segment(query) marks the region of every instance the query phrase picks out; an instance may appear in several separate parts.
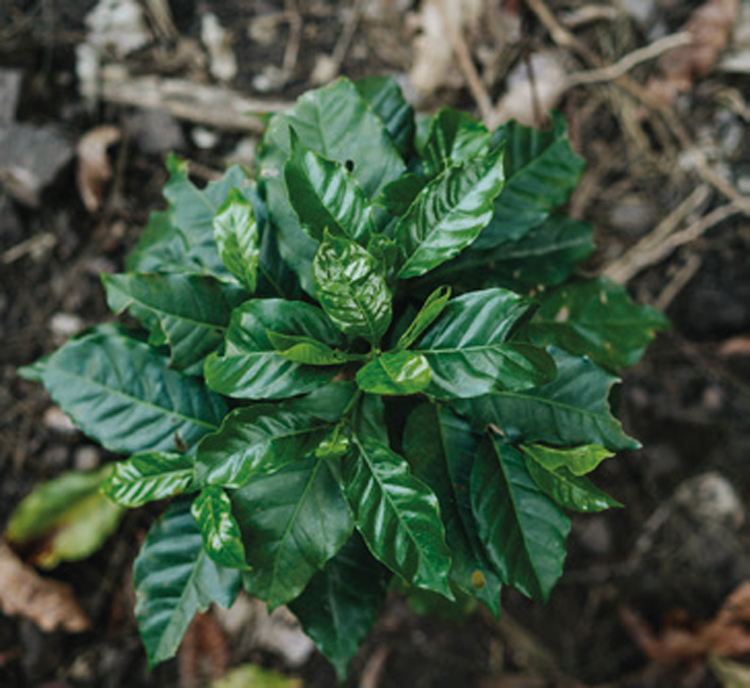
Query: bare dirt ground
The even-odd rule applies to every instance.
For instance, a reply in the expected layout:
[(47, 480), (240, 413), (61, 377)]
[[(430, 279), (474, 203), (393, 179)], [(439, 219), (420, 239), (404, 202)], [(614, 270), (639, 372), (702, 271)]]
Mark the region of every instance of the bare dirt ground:
[[(750, 13), (748, 0), (633, 0), (596, 4), (571, 0), (253, 0), (157, 0), (102, 2), (91, 0), (5, 0), (0, 3), (0, 526), (32, 487), (71, 468), (91, 469), (111, 459), (62, 418), (40, 386), (20, 379), (14, 370), (47, 353), (79, 329), (109, 318), (98, 274), (120, 270), (151, 210), (163, 207), (164, 157), (172, 149), (188, 160), (196, 181), (210, 180), (231, 161), (253, 166), (252, 148), (262, 131), (262, 119), (245, 114), (283, 107), (306, 90), (341, 75), (394, 74), (421, 113), (446, 105), (469, 109), (492, 127), (512, 117), (542, 125), (548, 108), (561, 110), (569, 120), (573, 144), (588, 168), (568, 208), (574, 216), (594, 222), (599, 249), (588, 269), (627, 284), (635, 300), (665, 309), (674, 325), (625, 376), (617, 401), (626, 430), (640, 440), (644, 449), (604, 463), (594, 479), (626, 508), (574, 519), (566, 573), (545, 609), (509, 592), (499, 624), (481, 609), (464, 622), (419, 617), (394, 593), (352, 667), (347, 686), (520, 688), (606, 686), (613, 688), (750, 686), (750, 593), (749, 532), (744, 518), (750, 483)], [(278, 613), (271, 622), (249, 599), (230, 614), (211, 612), (192, 627), (178, 657), (148, 674), (132, 612), (131, 563), (156, 511), (131, 512), (101, 551), (81, 562), (61, 565), (43, 575), (69, 585), (92, 624), (79, 634), (44, 626), (55, 610), (0, 615), (0, 686), (68, 687), (207, 686), (228, 668), (254, 662), (317, 688), (336, 686), (333, 670), (298, 634), (292, 617)], [(100, 8), (124, 6), (117, 21)], [(0, 590), (6, 610), (13, 592)]]

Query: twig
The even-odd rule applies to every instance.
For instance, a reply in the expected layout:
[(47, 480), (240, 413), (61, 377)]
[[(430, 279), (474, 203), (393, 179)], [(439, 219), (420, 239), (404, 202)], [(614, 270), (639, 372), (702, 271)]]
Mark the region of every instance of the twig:
[(102, 81), (101, 92), (103, 100), (119, 104), (166, 111), (179, 118), (223, 130), (261, 134), (265, 129), (265, 125), (259, 114), (287, 109), (291, 103), (275, 101), (266, 101), (245, 97), (225, 87), (202, 84), (180, 79), (163, 79), (155, 76), (131, 77), (120, 68), (113, 66), (102, 70)]
[(672, 302), (696, 274), (703, 262), (701, 256), (697, 254), (690, 254), (685, 263), (662, 291), (654, 304), (657, 309), (664, 312)]
[(472, 59), (470, 51), (462, 34), (453, 23), (445, 5), (445, 0), (438, 0), (437, 5), (453, 49), (465, 78), (479, 109), (481, 118), (491, 130), (496, 125), (494, 108), (490, 97), (479, 76)]
[(651, 265), (659, 263), (672, 253), (676, 248), (696, 240), (707, 231), (724, 220), (742, 211), (731, 202), (714, 210), (686, 229), (672, 234), (667, 237), (661, 242), (655, 245), (651, 249), (632, 261), (630, 265), (624, 265), (619, 272), (608, 269), (604, 273), (614, 281), (626, 282), (636, 274)]
[[(627, 74), (623, 74), (613, 81), (627, 91), (654, 112), (660, 113), (684, 150), (692, 159), (697, 173), (723, 195), (734, 203), (741, 212), (750, 216), (750, 199), (743, 196), (714, 170), (710, 166), (704, 155), (693, 143), (688, 133), (669, 105), (657, 101), (639, 84)], [(528, 5), (547, 29), (555, 42), (559, 45), (574, 51), (591, 65), (598, 68), (605, 68), (602, 60), (579, 40), (559, 22), (543, 0), (526, 0)]]
[(285, 13), (289, 26), (290, 33), (283, 59), (282, 67), (283, 83), (290, 81), (296, 67), (300, 45), (302, 25), (302, 20), (298, 10), (296, 0), (286, 0), (286, 11)]
[(666, 36), (642, 48), (629, 53), (617, 62), (611, 65), (597, 69), (573, 73), (568, 78), (568, 84), (572, 86), (616, 80), (641, 63), (657, 58), (663, 53), (680, 46), (693, 42), (693, 35), (688, 31)]
[(686, 218), (705, 202), (709, 194), (709, 186), (703, 185), (694, 190), (692, 194), (679, 205), (647, 235), (606, 268), (602, 273), (607, 277), (618, 283), (626, 283), (636, 274), (646, 267), (651, 264), (651, 253), (656, 250), (666, 237), (673, 233)]

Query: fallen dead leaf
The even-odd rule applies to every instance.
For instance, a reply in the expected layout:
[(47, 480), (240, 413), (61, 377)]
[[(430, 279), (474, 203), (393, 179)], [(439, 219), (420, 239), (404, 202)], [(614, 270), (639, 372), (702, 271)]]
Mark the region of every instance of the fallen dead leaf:
[(750, 581), (746, 581), (736, 588), (734, 592), (728, 597), (715, 617), (710, 622), (698, 622), (685, 613), (674, 615), (666, 621), (660, 635), (656, 635), (648, 624), (630, 608), (625, 606), (620, 609), (620, 616), (624, 625), (644, 653), (655, 663), (663, 665), (674, 665), (684, 662), (704, 661), (707, 655), (722, 657), (738, 657), (750, 652), (750, 633), (747, 629), (750, 624)]
[(22, 616), (36, 623), (42, 630), (49, 632), (60, 629), (73, 633), (81, 632), (90, 628), (91, 623), (77, 601), (70, 586), (57, 581), (43, 578), (18, 558), (5, 543), (0, 543), (0, 607), (7, 616)]
[(698, 7), (681, 30), (692, 34), (694, 40), (689, 44), (678, 47), (664, 54), (658, 62), (660, 75), (652, 77), (647, 84), (647, 90), (654, 99), (665, 104), (671, 104), (679, 93), (690, 90), (693, 80), (707, 76), (715, 67), (721, 54), (726, 48), (737, 16), (739, 4), (737, 0), (710, 0)]
[(112, 169), (106, 150), (120, 139), (121, 133), (118, 128), (110, 125), (102, 125), (91, 130), (81, 138), (77, 146), (78, 164), (77, 183), (84, 204), (90, 213), (98, 212), (102, 204), (106, 186), (112, 176)]

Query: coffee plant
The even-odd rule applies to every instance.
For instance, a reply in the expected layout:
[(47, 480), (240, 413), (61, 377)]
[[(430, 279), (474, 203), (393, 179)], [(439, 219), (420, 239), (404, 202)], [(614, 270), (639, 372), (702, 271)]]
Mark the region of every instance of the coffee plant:
[[(151, 667), (174, 655), (193, 616), (213, 602), (229, 607), (242, 587), (272, 608), (287, 604), (341, 678), (371, 627), (389, 587), (411, 596), (421, 607), (467, 609), (479, 601), (499, 617), (504, 584), (543, 604), (562, 572), (570, 523), (565, 511), (595, 512), (618, 504), (585, 476), (616, 451), (637, 448), (609, 409), (617, 371), (636, 362), (665, 318), (651, 308), (632, 304), (621, 285), (579, 274), (578, 267), (593, 251), (591, 227), (559, 210), (579, 182), (583, 161), (571, 150), (563, 118), (554, 114), (551, 128), (542, 132), (511, 122), (492, 132), (469, 114), (446, 108), (419, 122), (392, 78), (370, 77), (356, 83), (344, 80), (303, 95), (289, 111), (272, 116), (257, 154), (257, 175), (236, 167), (201, 190), (190, 181), (186, 163), (169, 157), (168, 210), (153, 213), (122, 274), (102, 276), (108, 302), (120, 321), (91, 328), (21, 373), (44, 384), (54, 400), (89, 437), (124, 458), (86, 477), (84, 493), (109, 515), (107, 534), (116, 527), (121, 510), (162, 499), (165, 507), (135, 560), (136, 615)], [(24, 502), (11, 521), (7, 537), (16, 543), (33, 536), (35, 518)], [(29, 498), (53, 520), (66, 510), (44, 485)]]

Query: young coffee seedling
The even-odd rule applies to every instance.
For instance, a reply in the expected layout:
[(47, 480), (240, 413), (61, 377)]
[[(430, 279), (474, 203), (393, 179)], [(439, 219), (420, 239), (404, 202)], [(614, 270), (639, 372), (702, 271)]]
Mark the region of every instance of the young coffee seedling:
[(506, 584), (543, 603), (563, 571), (569, 523), (564, 510), (597, 511), (616, 504), (585, 476), (616, 450), (636, 448), (611, 413), (608, 398), (617, 370), (635, 363), (665, 317), (630, 302), (623, 288), (603, 279), (583, 279), (575, 270), (593, 249), (590, 226), (558, 211), (578, 182), (583, 162), (572, 152), (561, 117), (545, 132), (510, 123), (492, 132), (467, 114), (445, 108), (419, 125), (392, 78), (368, 78), (355, 84), (345, 79), (302, 96), (292, 110), (272, 117), (258, 152), (259, 170), (254, 180), (237, 166), (201, 191), (188, 180), (185, 163), (169, 158), (168, 211), (154, 213), (123, 274), (103, 276), (108, 304), (141, 327), (110, 324), (91, 329), (23, 372), (44, 384), (57, 404), (106, 449), (129, 457), (101, 472), (102, 491), (121, 507), (136, 507), (153, 500), (170, 500), (135, 561), (136, 613), (151, 666), (173, 656), (193, 615), (213, 602), (230, 606), (241, 586), (273, 608), (287, 603), (343, 680), (349, 661), (367, 635), (389, 586), (463, 608), (477, 599), (499, 616), (501, 587)]

